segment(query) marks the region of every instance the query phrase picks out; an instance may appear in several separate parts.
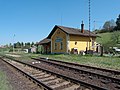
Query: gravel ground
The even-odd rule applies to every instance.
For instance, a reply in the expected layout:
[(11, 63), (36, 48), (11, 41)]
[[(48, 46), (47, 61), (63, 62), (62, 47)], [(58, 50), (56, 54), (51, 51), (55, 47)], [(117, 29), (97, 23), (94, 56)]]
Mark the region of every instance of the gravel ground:
[(12, 90), (40, 90), (40, 88), (39, 88), (35, 85), (32, 83), (26, 78), (16, 71), (14, 71), (16, 70), (10, 67), (10, 66), (5, 63), (0, 59), (0, 71), (2, 71), (6, 74), (8, 82), (9, 82), (9, 86), (12, 86)]
[(38, 63), (34, 63), (33, 65), (38, 67), (52, 71), (54, 71), (56, 73), (62, 74), (70, 77), (84, 81), (92, 84), (95, 84), (101, 87), (103, 86), (104, 87), (109, 88), (109, 90), (117, 90), (113, 87), (115, 87), (114, 84), (115, 83), (109, 84), (111, 85), (107, 85), (103, 83), (102, 84), (100, 80), (97, 80), (97, 77), (93, 77), (91, 80), (91, 76), (89, 76), (85, 74), (80, 74), (79, 72), (68, 70), (70, 69), (59, 67), (60, 66), (49, 65), (51, 64), (41, 62), (40, 64)]

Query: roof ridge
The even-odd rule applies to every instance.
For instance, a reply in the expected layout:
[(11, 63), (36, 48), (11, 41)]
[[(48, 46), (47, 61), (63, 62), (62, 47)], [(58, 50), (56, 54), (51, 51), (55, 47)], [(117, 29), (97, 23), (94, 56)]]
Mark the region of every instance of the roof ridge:
[(80, 30), (82, 29), (71, 27), (65, 26), (57, 25), (55, 26), (62, 27), (74, 29)]
[[(66, 28), (78, 30), (80, 31), (82, 29), (73, 27), (65, 26), (57, 25), (55, 26)], [(89, 30), (84, 29), (84, 31), (89, 31)], [(92, 31), (90, 31), (90, 32), (91, 32)]]
[[(52, 34), (56, 31), (57, 28), (61, 29), (62, 31), (68, 34), (75, 35), (85, 36), (89, 36), (89, 30), (84, 30), (83, 34), (81, 31), (81, 29), (69, 27), (57, 25), (55, 25), (55, 26), (51, 32), (48, 36), (48, 38), (51, 38)], [(96, 37), (96, 33), (95, 35), (94, 33), (90, 31), (90, 36), (95, 37)]]

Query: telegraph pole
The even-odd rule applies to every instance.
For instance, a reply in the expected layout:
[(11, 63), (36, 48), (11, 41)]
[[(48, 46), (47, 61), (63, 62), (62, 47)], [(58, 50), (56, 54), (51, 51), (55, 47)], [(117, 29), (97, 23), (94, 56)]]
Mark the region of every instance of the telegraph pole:
[(92, 1), (88, 0), (89, 8), (89, 51), (90, 49), (90, 40), (91, 42), (90, 38), (90, 34), (91, 22), (91, 2)]

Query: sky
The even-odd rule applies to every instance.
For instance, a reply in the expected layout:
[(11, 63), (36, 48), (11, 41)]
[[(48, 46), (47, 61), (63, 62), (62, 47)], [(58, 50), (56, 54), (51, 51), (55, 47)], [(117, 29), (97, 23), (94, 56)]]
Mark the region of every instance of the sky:
[[(38, 42), (44, 38), (48, 36), (48, 35), (52, 30), (55, 25), (60, 25), (75, 28), (80, 28), (80, 25), (82, 21), (83, 21), (85, 25), (85, 29), (89, 29), (89, 24), (88, 26), (89, 21), (88, 16), (89, 18), (88, 5), (88, 0), (0, 0), (0, 45), (3, 45), (11, 43), (20, 42)], [(120, 0), (91, 0), (91, 32), (94, 28), (97, 29), (102, 28), (104, 22), (112, 19), (116, 21), (116, 19), (120, 13)], [(95, 24), (95, 28), (94, 25), (94, 23)]]

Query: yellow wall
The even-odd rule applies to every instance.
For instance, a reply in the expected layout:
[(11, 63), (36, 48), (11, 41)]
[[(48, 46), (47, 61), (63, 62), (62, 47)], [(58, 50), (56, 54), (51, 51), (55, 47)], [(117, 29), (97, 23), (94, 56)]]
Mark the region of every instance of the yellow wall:
[[(72, 48), (77, 48), (79, 54), (80, 51), (85, 51), (87, 46), (88, 50), (89, 48), (89, 37), (79, 36), (74, 35), (70, 35), (69, 38), (70, 42), (69, 40), (69, 49), (71, 52)], [(95, 48), (92, 48), (92, 40), (96, 41), (95, 40), (95, 38), (91, 38), (90, 47), (91, 50), (95, 50)], [(77, 42), (76, 46), (75, 43), (75, 42)]]
[[(70, 50), (70, 53), (73, 48), (77, 48), (79, 54), (80, 51), (86, 51), (86, 47), (87, 47), (89, 51), (89, 37), (80, 36), (74, 35), (67, 35), (66, 33), (59, 29), (57, 29), (53, 34), (51, 38), (51, 53), (68, 53)], [(90, 40), (91, 38), (90, 46), (90, 50), (94, 50), (95, 51), (96, 50), (95, 47), (92, 47), (92, 43), (93, 39), (95, 41), (96, 38), (92, 38), (91, 36)], [(64, 43), (63, 44), (63, 48), (61, 51), (60, 46), (60, 42)], [(57, 49), (55, 49), (55, 42), (57, 45)], [(76, 46), (75, 43), (75, 42), (77, 42)]]
[[(67, 49), (66, 46), (67, 48), (66, 43), (66, 33), (59, 29), (57, 29), (53, 34), (51, 38), (52, 42), (51, 41), (52, 46), (51, 44), (52, 49), (51, 47), (51, 53), (66, 53)], [(63, 44), (63, 49), (61, 51), (60, 46), (60, 42), (64, 43)], [(55, 42), (57, 45), (57, 49), (55, 51)], [(60, 38), (61, 40), (56, 41), (57, 38)]]

